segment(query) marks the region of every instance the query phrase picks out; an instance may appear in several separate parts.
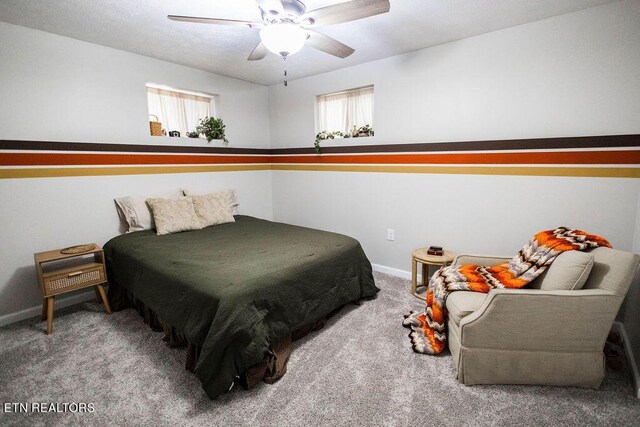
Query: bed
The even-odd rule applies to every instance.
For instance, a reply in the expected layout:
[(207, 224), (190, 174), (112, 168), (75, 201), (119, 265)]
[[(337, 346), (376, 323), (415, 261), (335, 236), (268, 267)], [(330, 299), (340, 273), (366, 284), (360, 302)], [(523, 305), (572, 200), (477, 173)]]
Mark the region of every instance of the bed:
[(141, 303), (198, 351), (194, 371), (208, 396), (214, 398), (229, 389), (239, 375), (262, 362), (270, 347), (280, 340), (324, 318), (340, 307), (375, 295), (379, 291), (374, 282), (371, 265), (358, 241), (348, 236), (238, 215), (235, 222), (188, 232), (159, 236), (152, 230), (124, 234), (111, 239), (104, 247), (110, 284), (109, 297), (115, 308), (125, 307), (121, 300), (123, 293)]

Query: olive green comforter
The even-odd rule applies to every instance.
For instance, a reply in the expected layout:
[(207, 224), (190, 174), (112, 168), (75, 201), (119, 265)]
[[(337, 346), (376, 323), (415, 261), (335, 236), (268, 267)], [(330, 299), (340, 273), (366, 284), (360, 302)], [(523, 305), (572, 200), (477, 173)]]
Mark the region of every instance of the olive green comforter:
[(113, 238), (104, 246), (110, 283), (126, 289), (190, 342), (202, 348), (195, 371), (209, 397), (214, 398), (228, 389), (237, 376), (262, 360), (270, 345), (308, 324), (322, 318), (341, 306), (375, 294), (378, 290), (374, 283), (371, 265), (357, 240), (343, 235), (263, 220), (247, 216), (236, 216), (236, 222), (188, 232), (158, 236), (152, 230), (130, 233)]

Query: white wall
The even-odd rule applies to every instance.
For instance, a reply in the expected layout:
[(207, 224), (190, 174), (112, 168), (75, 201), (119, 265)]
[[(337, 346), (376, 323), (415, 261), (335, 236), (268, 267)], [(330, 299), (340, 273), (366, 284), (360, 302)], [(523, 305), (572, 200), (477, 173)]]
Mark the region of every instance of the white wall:
[[(358, 239), (373, 263), (407, 271), (411, 269), (410, 258), (412, 249), (432, 245), (441, 245), (458, 253), (484, 253), (500, 255), (513, 255), (538, 231), (566, 225), (606, 236), (616, 248), (630, 251), (639, 183), (632, 179), (596, 179), (543, 177), (464, 175), (273, 171), (273, 196), (275, 220), (348, 234)], [(395, 241), (386, 240), (387, 228), (395, 229)]]
[[(290, 82), (288, 88), (260, 86), (140, 56), (0, 22), (0, 139), (50, 140), (187, 145), (196, 141), (149, 137), (144, 83), (152, 82), (221, 95), (221, 106), (232, 147), (268, 147), (312, 146), (314, 134), (314, 95), (375, 83), (376, 94), (375, 137), (345, 142), (351, 144), (422, 142), (640, 133), (640, 26), (640, 1), (633, 0), (582, 11), (350, 68)], [(606, 236), (621, 249), (631, 249), (640, 187), (637, 180), (589, 178), (575, 178), (264, 171), (138, 176), (0, 180), (2, 242), (0, 246), (0, 322), (23, 310), (37, 314), (39, 299), (33, 268), (32, 252), (91, 241), (102, 244), (119, 231), (112, 198), (125, 194), (147, 194), (181, 186), (201, 189), (237, 187), (243, 213), (346, 233), (359, 239), (373, 262), (407, 271), (412, 248), (437, 242), (460, 252), (514, 253), (536, 230), (562, 225), (580, 227)], [(396, 241), (386, 241), (386, 228), (396, 229)]]
[[(231, 147), (268, 147), (268, 88), (261, 86), (31, 29), (0, 23), (0, 100), (0, 139), (95, 142), (177, 145), (207, 145), (206, 141), (149, 136), (145, 82), (152, 82), (220, 95), (222, 107), (221, 113), (226, 123)], [(222, 188), (238, 189), (241, 212), (264, 218), (272, 218), (270, 171), (179, 174), (0, 180), (0, 222), (2, 241), (0, 248), (0, 324), (39, 313), (40, 297), (33, 264), (33, 252), (92, 242), (103, 244), (121, 231), (113, 201), (114, 197), (132, 194), (154, 194), (181, 187), (204, 191)]]
[(271, 138), (273, 147), (312, 146), (314, 138), (314, 100), (316, 95), (372, 84), (375, 88), (374, 138), (348, 141), (349, 144), (452, 141), (633, 133), (640, 130), (640, 48), (640, 2), (634, 0), (611, 4), (490, 33), (402, 55), (290, 82), (288, 87), (277, 85), (271, 87)]
[[(220, 109), (232, 147), (311, 147), (314, 139), (314, 95), (374, 84), (376, 101), (374, 138), (328, 141), (324, 145), (452, 141), (640, 133), (640, 0), (619, 2), (357, 66), (267, 88), (157, 60), (0, 22), (0, 139), (193, 145), (207, 145), (202, 141), (149, 137), (145, 83), (152, 82), (221, 95)], [(607, 236), (617, 248), (638, 251), (640, 187), (638, 180), (626, 179), (319, 172), (256, 171), (189, 174), (0, 180), (0, 324), (38, 314), (40, 301), (32, 258), (34, 252), (86, 242), (103, 243), (121, 231), (112, 198), (128, 194), (153, 194), (180, 187), (204, 191), (222, 188), (238, 189), (242, 213), (349, 234), (359, 239), (372, 262), (407, 271), (412, 248), (437, 243), (459, 252), (512, 254), (536, 231), (564, 224)], [(639, 293), (635, 285), (623, 319), (637, 357), (640, 347), (636, 307)], [(396, 241), (386, 241), (386, 228), (395, 228)]]
[[(322, 145), (375, 144), (527, 138), (640, 133), (640, 0), (618, 2), (341, 70), (290, 82), (288, 88), (270, 87), (270, 126), (272, 147), (312, 146), (314, 138), (314, 103), (315, 95), (375, 84), (375, 138), (326, 141)], [(372, 262), (403, 271), (410, 270), (410, 253), (415, 248), (436, 243), (461, 253), (513, 254), (537, 231), (563, 225), (575, 227), (606, 236), (618, 249), (640, 251), (639, 179), (357, 173), (343, 172), (273, 171), (274, 219), (348, 234), (359, 239)], [(640, 276), (632, 286), (619, 319), (624, 323), (636, 363), (640, 367), (640, 332), (637, 309), (640, 299)], [(395, 228), (395, 242), (386, 241), (386, 228)]]
[[(249, 172), (222, 172), (218, 173), (150, 175), (0, 180), (0, 223), (2, 227), (2, 244), (0, 248), (0, 324), (24, 317), (20, 312), (27, 309), (26, 316), (37, 314), (32, 308), (40, 304), (41, 298), (34, 270), (33, 253), (83, 243), (96, 243), (103, 245), (111, 238), (121, 233), (121, 226), (115, 209), (114, 198), (132, 194), (153, 195), (177, 188), (187, 188), (199, 191), (234, 188), (238, 191), (241, 212), (268, 219), (272, 216), (269, 171)], [(63, 294), (56, 302), (68, 296)]]
[(164, 144), (186, 145), (194, 141), (187, 138), (175, 141), (167, 137), (153, 137), (149, 135), (147, 101), (145, 83), (151, 82), (220, 95), (221, 113), (226, 125), (231, 146), (248, 147), (267, 147), (269, 143), (268, 126), (268, 89), (262, 86), (85, 42), (0, 22), (0, 56), (2, 60), (0, 71), (2, 101), (0, 105), (0, 135), (3, 139)]
[[(370, 84), (375, 84), (375, 138), (327, 141), (324, 145), (371, 144), (525, 138), (640, 133), (640, 0), (611, 4), (487, 34), (362, 65), (290, 82), (288, 88), (270, 87), (272, 147), (312, 146), (314, 137), (314, 95)], [(274, 217), (278, 220), (346, 232), (360, 239), (372, 262), (408, 271), (412, 248), (439, 243), (458, 252), (515, 253), (536, 231), (561, 225), (576, 227), (606, 236), (620, 249), (631, 250), (639, 185), (638, 180), (628, 179), (398, 174), (273, 171)], [(386, 228), (395, 228), (396, 241), (386, 241)]]

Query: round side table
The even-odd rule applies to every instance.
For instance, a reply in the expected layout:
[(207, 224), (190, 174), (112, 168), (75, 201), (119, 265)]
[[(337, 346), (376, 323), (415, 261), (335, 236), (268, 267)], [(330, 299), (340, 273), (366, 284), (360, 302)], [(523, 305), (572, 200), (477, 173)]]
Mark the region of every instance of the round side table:
[[(418, 288), (427, 287), (429, 278), (428, 269), (429, 271), (429, 266), (435, 266), (440, 267), (448, 265), (452, 262), (456, 255), (453, 251), (444, 250), (443, 256), (430, 255), (427, 253), (428, 248), (420, 248), (415, 250), (412, 255), (412, 281), (411, 294), (420, 299), (426, 300), (426, 297), (418, 293)], [(417, 279), (417, 271), (418, 263), (420, 263), (422, 267), (422, 283), (418, 286)]]

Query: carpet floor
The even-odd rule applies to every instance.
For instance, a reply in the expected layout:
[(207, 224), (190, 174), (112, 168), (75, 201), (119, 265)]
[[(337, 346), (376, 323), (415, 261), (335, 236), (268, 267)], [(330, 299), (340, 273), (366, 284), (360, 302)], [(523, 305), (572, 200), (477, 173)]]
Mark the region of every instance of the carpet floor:
[(401, 326), (402, 314), (411, 309), (421, 309), (420, 301), (409, 295), (409, 281), (376, 273), (376, 283), (382, 289), (376, 299), (346, 307), (322, 329), (295, 343), (287, 374), (275, 385), (261, 384), (249, 392), (238, 387), (213, 401), (208, 399), (193, 374), (183, 369), (186, 350), (169, 348), (161, 339), (162, 334), (151, 331), (134, 310), (126, 310), (107, 316), (96, 302), (84, 303), (56, 312), (53, 336), (44, 335), (45, 323), (35, 318), (0, 328), (0, 403), (63, 402), (94, 403), (95, 411), (91, 413), (0, 413), (0, 425), (271, 425), (383, 425), (387, 426), (430, 425), (637, 425), (640, 415), (640, 401), (634, 397), (629, 370), (608, 371), (600, 390), (564, 387), (516, 386), (464, 386), (456, 381), (449, 353), (436, 357), (416, 354), (411, 350), (406, 329)]

